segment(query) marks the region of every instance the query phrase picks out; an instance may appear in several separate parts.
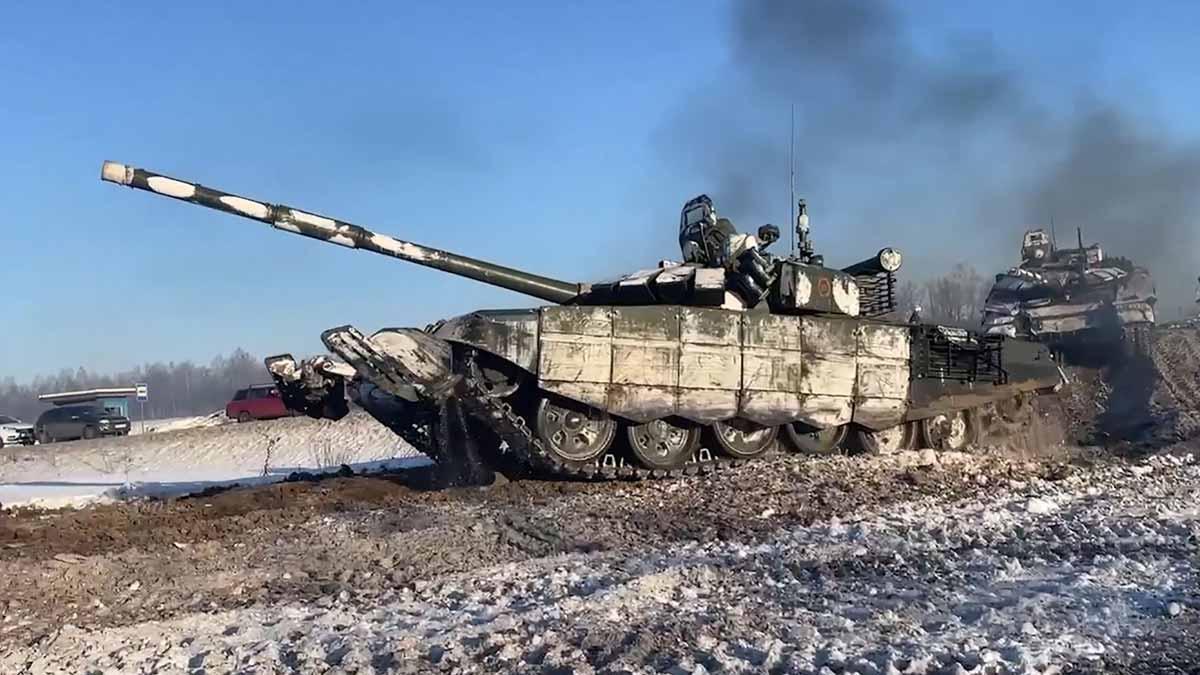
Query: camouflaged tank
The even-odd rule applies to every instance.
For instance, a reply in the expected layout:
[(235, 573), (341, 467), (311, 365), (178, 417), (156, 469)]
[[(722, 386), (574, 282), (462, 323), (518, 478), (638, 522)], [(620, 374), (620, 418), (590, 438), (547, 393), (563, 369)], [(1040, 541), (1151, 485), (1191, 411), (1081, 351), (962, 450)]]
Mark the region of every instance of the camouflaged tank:
[(311, 212), (238, 196), (140, 169), (106, 162), (101, 173), (105, 180), (261, 221), (281, 230), (389, 256), (527, 294), (552, 304), (535, 308), (479, 310), (423, 328), (386, 328), (369, 335), (344, 325), (320, 336), (332, 355), (299, 361), (286, 354), (265, 360), (290, 407), (316, 417), (339, 419), (352, 401), (465, 482), (487, 482), (495, 470), (524, 475), (629, 478), (692, 474), (757, 458), (777, 446), (818, 454), (849, 448), (890, 453), (919, 445), (961, 450), (975, 441), (991, 420), (1016, 416), (1031, 393), (1057, 389), (1064, 377), (1044, 346), (940, 326), (890, 321), (900, 254), (891, 248), (843, 269), (830, 268), (811, 250), (804, 202), (796, 224), (800, 245), (786, 256), (766, 252), (780, 232), (768, 224), (755, 235), (739, 234), (704, 195), (686, 203), (679, 220), (682, 259), (599, 284), (566, 282), (407, 242)]
[(1090, 354), (1113, 354), (1122, 346), (1126, 352), (1145, 353), (1155, 320), (1156, 288), (1149, 271), (1121, 257), (1106, 258), (1100, 245), (1083, 246), (1081, 231), (1077, 230), (1078, 247), (1059, 249), (1043, 229), (1032, 229), (1024, 234), (1021, 253), (1022, 261), (1018, 266), (998, 275), (985, 301), (982, 323), (984, 333), (1036, 340), (1052, 348), (1085, 358)]

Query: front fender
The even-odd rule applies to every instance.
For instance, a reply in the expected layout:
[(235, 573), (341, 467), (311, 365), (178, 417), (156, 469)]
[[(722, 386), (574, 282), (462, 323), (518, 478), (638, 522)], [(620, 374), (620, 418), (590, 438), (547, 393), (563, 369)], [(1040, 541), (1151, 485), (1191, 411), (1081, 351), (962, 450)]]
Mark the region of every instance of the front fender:
[(538, 334), (539, 310), (535, 309), (517, 310), (481, 310), (447, 320), (433, 331), (434, 336), (449, 342), (473, 347), (481, 351), (492, 354), (516, 365), (532, 374), (536, 374), (538, 359)]

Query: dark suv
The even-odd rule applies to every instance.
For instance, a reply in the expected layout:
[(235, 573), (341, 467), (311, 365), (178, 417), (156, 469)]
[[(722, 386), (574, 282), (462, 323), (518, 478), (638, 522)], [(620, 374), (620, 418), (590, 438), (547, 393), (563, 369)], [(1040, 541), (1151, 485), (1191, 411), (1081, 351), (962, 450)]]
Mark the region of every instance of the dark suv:
[(98, 406), (79, 405), (54, 408), (41, 413), (34, 426), (37, 439), (43, 444), (63, 440), (90, 439), (102, 436), (127, 435), (130, 429), (129, 419), (122, 415), (112, 413)]

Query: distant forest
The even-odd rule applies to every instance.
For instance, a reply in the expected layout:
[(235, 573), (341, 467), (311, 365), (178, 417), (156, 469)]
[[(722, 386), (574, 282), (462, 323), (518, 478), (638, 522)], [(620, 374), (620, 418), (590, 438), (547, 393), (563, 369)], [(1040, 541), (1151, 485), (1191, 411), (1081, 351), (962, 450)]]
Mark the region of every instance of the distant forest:
[[(227, 356), (217, 356), (207, 365), (198, 365), (190, 361), (146, 364), (127, 371), (113, 374), (96, 374), (81, 367), (76, 370), (64, 370), (53, 376), (39, 377), (27, 384), (17, 384), (11, 376), (0, 380), (0, 414), (14, 416), (31, 423), (50, 405), (36, 399), (39, 394), (44, 393), (103, 387), (130, 386), (136, 383), (148, 383), (150, 397), (145, 406), (146, 418), (152, 419), (207, 414), (223, 408), (237, 389), (256, 383), (271, 382), (262, 360), (239, 348)], [(131, 413), (135, 418), (141, 413), (136, 403), (131, 403)]]

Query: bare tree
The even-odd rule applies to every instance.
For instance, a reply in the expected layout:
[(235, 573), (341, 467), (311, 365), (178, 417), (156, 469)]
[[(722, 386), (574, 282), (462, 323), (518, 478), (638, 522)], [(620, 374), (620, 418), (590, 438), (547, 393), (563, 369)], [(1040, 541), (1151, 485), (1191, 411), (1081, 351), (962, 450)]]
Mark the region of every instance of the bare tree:
[(896, 290), (896, 314), (903, 318), (908, 317), (917, 306), (922, 304), (923, 300), (923, 289), (911, 280), (904, 280), (897, 285)]
[(989, 289), (980, 275), (969, 265), (958, 263), (948, 274), (926, 281), (923, 287), (925, 304), (923, 306), (922, 318), (929, 322), (968, 328), (978, 327), (984, 299)]

